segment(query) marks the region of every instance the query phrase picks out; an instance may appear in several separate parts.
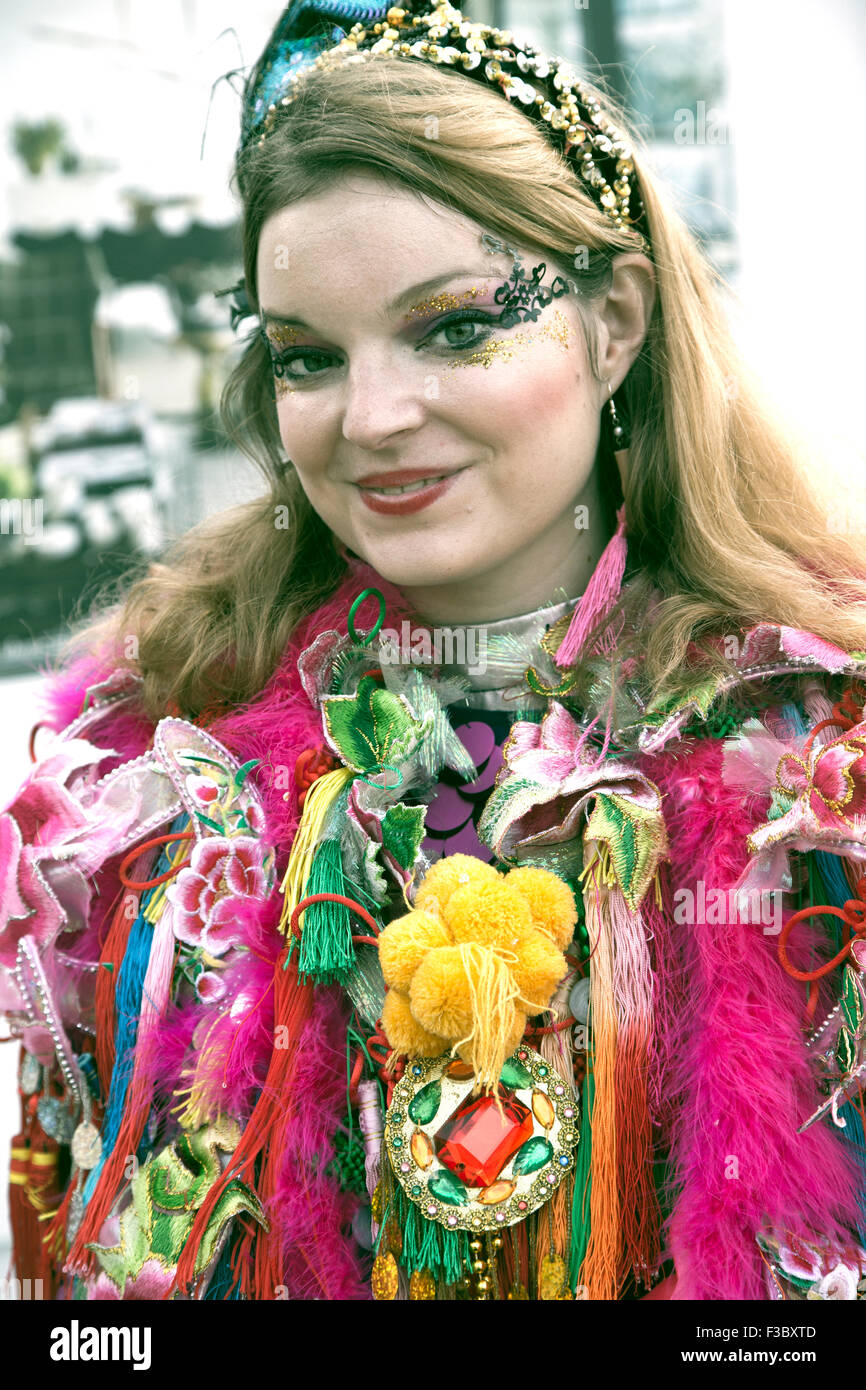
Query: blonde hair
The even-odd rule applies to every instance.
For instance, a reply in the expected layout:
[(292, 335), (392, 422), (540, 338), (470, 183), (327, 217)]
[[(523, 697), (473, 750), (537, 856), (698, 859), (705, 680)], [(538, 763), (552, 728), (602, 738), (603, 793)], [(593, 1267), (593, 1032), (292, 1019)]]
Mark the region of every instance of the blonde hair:
[[(826, 512), (810, 489), (796, 444), (765, 402), (731, 339), (721, 298), (723, 286), (654, 177), (635, 131), (615, 103), (601, 93), (598, 99), (633, 144), (652, 248), (658, 294), (642, 349), (616, 396), (631, 437), (626, 495), (632, 600), (644, 614), (656, 590), (662, 595), (641, 637), (647, 678), (654, 694), (676, 693), (687, 681), (695, 647), (707, 654), (704, 635), (736, 633), (762, 619), (805, 629), (847, 649), (866, 648), (866, 592), (853, 539), (830, 534)], [(593, 342), (591, 300), (608, 289), (616, 254), (636, 249), (632, 232), (617, 228), (595, 204), (553, 141), (502, 96), (459, 73), (379, 54), (373, 59), (307, 75), (264, 143), (250, 145), (235, 164), (243, 205), (243, 251), (247, 298), (257, 310), (256, 258), (262, 225), (277, 210), (317, 193), (345, 172), (363, 169), (460, 211), (500, 238), (534, 248), (575, 279), (590, 348)], [(295, 626), (331, 594), (344, 568), (330, 534), (310, 507), (280, 446), (268, 349), (256, 332), (226, 383), (220, 407), (228, 436), (266, 475), (267, 495), (196, 527), (129, 589), (123, 601), (72, 639), (72, 650), (105, 638), (119, 650), (131, 634), (137, 638), (137, 659), (118, 660), (141, 671), (145, 711), (156, 719), (170, 706), (193, 718), (215, 702), (228, 707), (254, 698), (275, 670)], [(607, 440), (598, 457), (611, 507), (617, 504), (619, 485)], [(574, 264), (577, 249), (587, 247), (589, 268)], [(291, 524), (276, 528), (277, 507)]]

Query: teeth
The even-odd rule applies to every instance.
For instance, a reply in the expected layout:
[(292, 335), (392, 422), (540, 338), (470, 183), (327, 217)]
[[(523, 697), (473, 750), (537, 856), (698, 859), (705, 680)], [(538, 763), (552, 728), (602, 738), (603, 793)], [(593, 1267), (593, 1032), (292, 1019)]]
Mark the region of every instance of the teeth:
[(419, 491), (433, 484), (443, 480), (446, 475), (424, 479), (402, 486), (369, 488), (368, 490), (384, 496), (396, 496)]

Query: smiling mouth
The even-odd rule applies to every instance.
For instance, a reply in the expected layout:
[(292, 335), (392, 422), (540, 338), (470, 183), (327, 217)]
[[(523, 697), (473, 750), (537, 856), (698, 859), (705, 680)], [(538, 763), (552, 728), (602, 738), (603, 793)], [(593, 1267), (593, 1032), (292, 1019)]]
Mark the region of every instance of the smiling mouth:
[(408, 483), (392, 486), (364, 484), (356, 484), (364, 492), (369, 492), (384, 496), (398, 496), (422, 491), (455, 475), (450, 473), (442, 475), (433, 475)]

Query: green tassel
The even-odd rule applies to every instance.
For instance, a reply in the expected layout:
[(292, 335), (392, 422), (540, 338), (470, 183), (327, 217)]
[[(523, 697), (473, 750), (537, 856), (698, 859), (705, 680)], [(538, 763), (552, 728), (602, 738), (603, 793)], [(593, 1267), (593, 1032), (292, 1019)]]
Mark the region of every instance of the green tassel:
[[(591, 1167), (591, 1120), (594, 1101), (594, 1078), (589, 1068), (582, 1085), (581, 1129), (575, 1164), (575, 1175), (572, 1209), (572, 1234), (570, 1254), (570, 1284), (572, 1292), (576, 1291), (579, 1273), (585, 1257), (590, 1235)], [(590, 1050), (588, 1060), (590, 1069), (592, 1065), (592, 1054)]]
[[(304, 912), (299, 961), (299, 974), (311, 977), (317, 984), (344, 983), (348, 974), (355, 967), (355, 953), (352, 941), (353, 918), (348, 908), (341, 904), (332, 902), (320, 902), (307, 907)], [(325, 839), (315, 850), (305, 891), (305, 897), (321, 893), (333, 893), (350, 896), (343, 870), (340, 843), (333, 839)]]
[(463, 1277), (470, 1258), (468, 1233), (464, 1231), (451, 1231), (425, 1219), (414, 1204), (409, 1202), (399, 1185), (397, 1191), (396, 1215), (402, 1231), (403, 1243), (400, 1262), (408, 1273), (427, 1269), (436, 1278), (441, 1277), (446, 1283), (455, 1284)]

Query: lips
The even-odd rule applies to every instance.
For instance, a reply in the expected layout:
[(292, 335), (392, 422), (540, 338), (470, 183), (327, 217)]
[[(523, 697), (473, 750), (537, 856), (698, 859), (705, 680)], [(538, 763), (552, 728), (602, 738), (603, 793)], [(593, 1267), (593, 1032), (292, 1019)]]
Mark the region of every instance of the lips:
[(436, 470), (429, 468), (422, 469), (391, 470), (376, 474), (366, 475), (356, 481), (355, 485), (361, 488), (369, 488), (377, 490), (406, 486), (434, 478), (438, 479), (449, 476), (461, 470), (447, 469)]
[(455, 480), (465, 469), (452, 470), (444, 473), (432, 473), (429, 469), (400, 470), (365, 476), (354, 484), (358, 489), (363, 502), (369, 509), (384, 515), (404, 515), (416, 512), (432, 504), (450, 488)]

